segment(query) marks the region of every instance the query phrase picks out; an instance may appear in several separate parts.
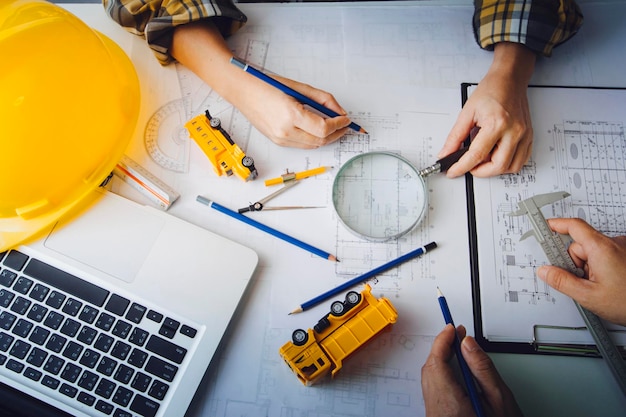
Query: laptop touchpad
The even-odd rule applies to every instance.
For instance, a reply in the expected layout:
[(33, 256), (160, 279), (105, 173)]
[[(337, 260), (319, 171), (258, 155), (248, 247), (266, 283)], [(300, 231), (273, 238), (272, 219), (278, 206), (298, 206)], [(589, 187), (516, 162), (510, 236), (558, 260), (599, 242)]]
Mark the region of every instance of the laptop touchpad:
[(68, 257), (126, 282), (132, 282), (146, 259), (163, 227), (164, 220), (151, 214), (139, 206), (130, 205), (116, 199), (104, 198), (78, 217), (73, 218), (66, 225), (58, 225), (45, 241), (45, 246)]

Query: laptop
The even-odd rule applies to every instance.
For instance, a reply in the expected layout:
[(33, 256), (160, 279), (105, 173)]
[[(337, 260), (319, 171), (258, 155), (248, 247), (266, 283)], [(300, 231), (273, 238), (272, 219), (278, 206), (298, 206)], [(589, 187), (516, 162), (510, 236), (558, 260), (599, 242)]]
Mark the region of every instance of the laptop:
[(154, 208), (139, 204), (104, 190), (98, 190), (99, 196), (94, 204), (70, 220), (57, 222), (39, 240), (0, 254), (0, 414), (5, 415), (140, 416), (152, 417), (183, 416), (234, 314), (258, 263), (258, 256), (253, 250)]

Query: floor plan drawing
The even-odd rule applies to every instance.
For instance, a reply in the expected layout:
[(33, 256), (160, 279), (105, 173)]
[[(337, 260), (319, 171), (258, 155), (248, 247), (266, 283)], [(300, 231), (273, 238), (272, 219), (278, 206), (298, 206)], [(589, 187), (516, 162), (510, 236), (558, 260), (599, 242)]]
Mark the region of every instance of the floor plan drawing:
[[(626, 147), (622, 122), (580, 121), (565, 120), (554, 125), (546, 139), (551, 139), (553, 144), (550, 148), (555, 168), (555, 190), (565, 191), (571, 195), (567, 200), (546, 209), (550, 213), (545, 217), (577, 217), (585, 220), (597, 229), (608, 235), (617, 235), (626, 233), (625, 217), (626, 213)], [(537, 258), (527, 252), (521, 256), (516, 250), (519, 239), (531, 226), (525, 217), (512, 217), (508, 215), (517, 209), (517, 202), (532, 197), (536, 184), (536, 163), (532, 160), (520, 173), (503, 176), (501, 181), (505, 190), (504, 198), (496, 208), (494, 221), (498, 225), (494, 237), (498, 242), (502, 266), (499, 275), (505, 298), (507, 302), (527, 302), (533, 304), (540, 302), (555, 302), (549, 287), (535, 276), (535, 268), (547, 262), (543, 256)]]
[[(368, 126), (369, 135), (348, 134), (340, 143), (336, 150), (336, 163), (339, 167), (352, 157), (362, 153), (380, 150), (387, 150), (409, 158), (413, 166), (417, 167), (426, 166), (430, 161), (429, 148), (432, 148), (432, 138), (428, 137), (418, 139), (409, 144), (403, 143), (403, 139), (401, 127), (404, 122), (401, 115), (394, 115), (388, 118), (378, 117), (360, 117), (359, 119)], [(419, 246), (419, 242), (428, 242), (428, 214), (412, 231), (398, 239), (393, 239), (389, 242), (377, 243), (356, 236), (349, 231), (338, 221), (336, 230), (337, 240), (337, 256), (343, 261), (337, 264), (336, 270), (338, 274), (347, 274), (362, 273), (401, 255), (412, 248)], [(397, 271), (389, 271), (388, 275), (397, 275)], [(420, 269), (419, 276), (425, 276), (424, 271)]]
[[(533, 114), (535, 136), (533, 154), (530, 160), (519, 173), (504, 175), (487, 180), (474, 180), (475, 190), (474, 202), (480, 215), (476, 215), (480, 270), (481, 298), (486, 306), (484, 317), (493, 316), (495, 311), (518, 311), (521, 317), (515, 320), (525, 323), (523, 330), (513, 325), (506, 331), (504, 324), (488, 317), (486, 327), (500, 338), (512, 332), (518, 332), (532, 340), (532, 325), (579, 325), (582, 319), (572, 308), (573, 304), (569, 298), (550, 287), (536, 276), (536, 268), (549, 262), (534, 237), (521, 240), (522, 235), (533, 228), (527, 216), (510, 216), (518, 207), (518, 202), (540, 194), (558, 191), (567, 193), (568, 197), (541, 208), (544, 218), (573, 217), (583, 219), (596, 229), (610, 236), (626, 234), (626, 163), (626, 139), (624, 133), (624, 116), (612, 108), (624, 105), (626, 94), (625, 90), (572, 89), (553, 87), (531, 89), (530, 99), (542, 100), (552, 104), (553, 108), (540, 114), (538, 108)], [(574, 105), (561, 104), (566, 101), (597, 100), (596, 113), (579, 114)], [(488, 210), (481, 202), (487, 195), (491, 202)], [(561, 236), (567, 246), (570, 240), (567, 236)]]
[(562, 173), (560, 180), (571, 195), (571, 203), (570, 216), (582, 218), (604, 233), (613, 236), (626, 232), (625, 218), (626, 214), (626, 146), (623, 121), (583, 120), (567, 120), (559, 125), (555, 125), (553, 132), (557, 142), (565, 150), (560, 161)]

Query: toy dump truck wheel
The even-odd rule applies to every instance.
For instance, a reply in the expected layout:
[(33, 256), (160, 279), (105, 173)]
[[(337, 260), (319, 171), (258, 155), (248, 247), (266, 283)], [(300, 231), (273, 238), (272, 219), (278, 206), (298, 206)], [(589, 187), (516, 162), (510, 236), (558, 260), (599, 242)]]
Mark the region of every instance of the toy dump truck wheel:
[(254, 166), (254, 161), (251, 157), (245, 156), (242, 160), (242, 165), (245, 167), (249, 168), (253, 166)]
[(330, 313), (334, 316), (340, 316), (344, 314), (346, 310), (344, 303), (340, 301), (336, 301), (331, 304)]
[(301, 329), (296, 329), (292, 334), (292, 338), (293, 344), (297, 346), (301, 346), (305, 344), (307, 342), (308, 338), (308, 334), (305, 330)]
[(221, 120), (220, 119), (215, 117), (211, 117), (209, 121), (212, 128), (219, 128), (221, 124)]
[(361, 295), (355, 291), (351, 291), (346, 294), (346, 299), (345, 297), (346, 303), (347, 303), (351, 305), (355, 305), (359, 303), (361, 299)]

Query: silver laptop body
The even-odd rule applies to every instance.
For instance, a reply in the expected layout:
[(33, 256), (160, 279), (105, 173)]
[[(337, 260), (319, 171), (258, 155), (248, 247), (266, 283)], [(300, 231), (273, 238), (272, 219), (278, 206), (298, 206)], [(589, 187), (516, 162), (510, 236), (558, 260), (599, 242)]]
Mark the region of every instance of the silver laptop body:
[(96, 191), (102, 195), (95, 204), (68, 222), (59, 222), (39, 240), (3, 254), (0, 266), (0, 382), (76, 416), (180, 416), (184, 414), (221, 340), (258, 263), (258, 257), (253, 250), (151, 207), (141, 205), (106, 191)]

